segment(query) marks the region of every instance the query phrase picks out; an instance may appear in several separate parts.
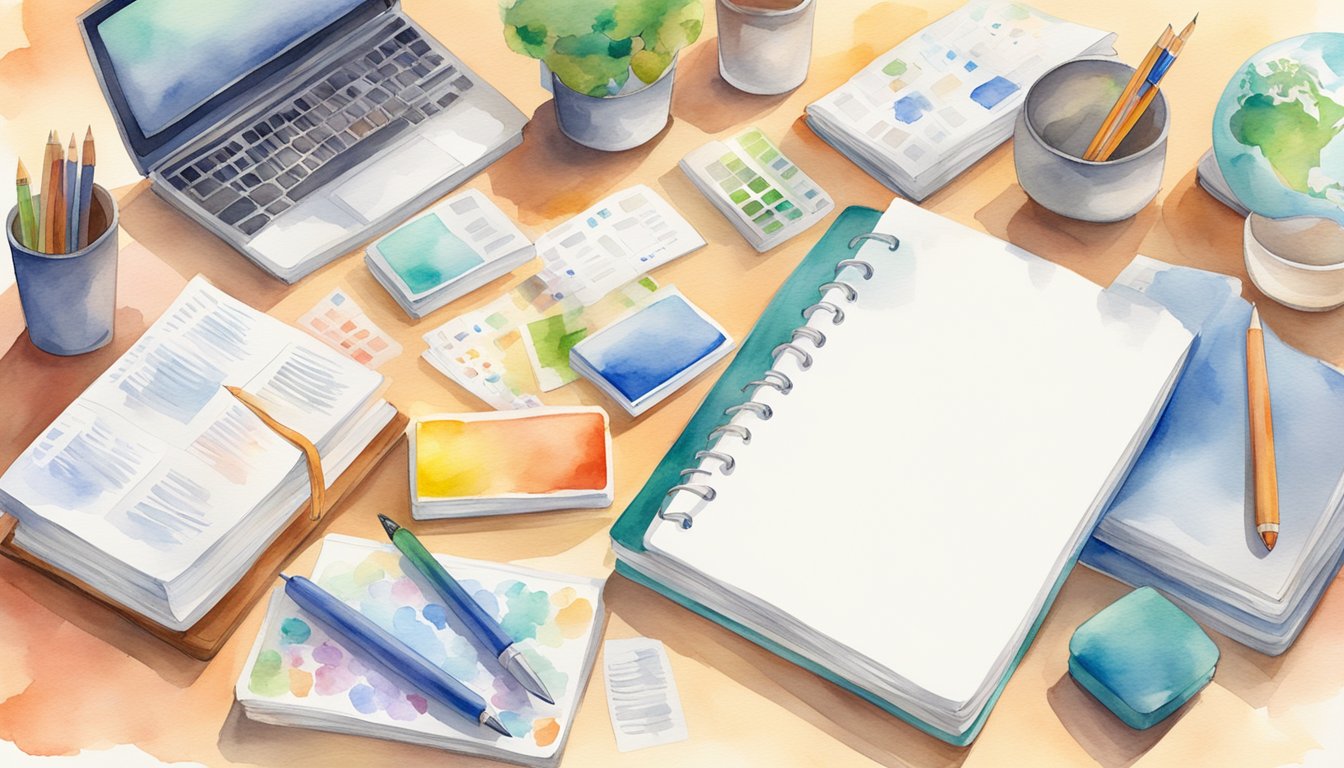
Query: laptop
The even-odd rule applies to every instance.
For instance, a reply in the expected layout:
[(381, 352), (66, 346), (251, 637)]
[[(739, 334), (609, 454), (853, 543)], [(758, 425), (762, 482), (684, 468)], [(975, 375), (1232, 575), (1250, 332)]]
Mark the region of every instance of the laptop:
[(87, 49), (126, 146), (141, 174), (149, 177), (156, 192), (278, 278), (290, 283), (388, 229), (467, 179), (520, 143), (525, 115), (402, 12), (394, 0), (105, 0), (79, 18)]

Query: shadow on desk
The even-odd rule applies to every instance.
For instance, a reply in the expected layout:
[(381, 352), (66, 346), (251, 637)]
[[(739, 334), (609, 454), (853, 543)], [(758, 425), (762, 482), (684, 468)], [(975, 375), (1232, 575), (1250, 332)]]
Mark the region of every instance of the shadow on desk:
[[(609, 611), (633, 627), (640, 635), (659, 638), (678, 654), (723, 671), (734, 680), (872, 760), (886, 766), (909, 766), (948, 768), (962, 765), (971, 751), (945, 744), (894, 718), (834, 684), (775, 655), (631, 581), (616, 573), (608, 581), (603, 596)], [(845, 722), (838, 721), (831, 713), (842, 713)]]

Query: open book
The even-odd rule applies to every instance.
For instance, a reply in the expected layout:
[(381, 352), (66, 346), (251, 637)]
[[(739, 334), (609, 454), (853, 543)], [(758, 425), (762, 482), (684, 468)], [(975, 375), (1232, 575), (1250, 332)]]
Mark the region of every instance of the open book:
[(333, 351), (317, 340), (230, 297), (197, 276), (134, 346), (70, 405), (0, 477), (0, 507), (20, 520), (12, 543), (168, 629), (183, 629), (195, 623), (240, 579), (310, 495), (303, 453), (273, 432), (222, 387), (236, 385), (257, 398), (278, 421), (300, 432), (318, 447), (329, 486), (394, 416), (396, 409), (378, 397), (384, 378)]
[(1113, 54), (1114, 34), (1055, 18), (1022, 3), (1003, 0), (973, 0), (881, 55), (839, 88), (807, 106), (807, 123), (818, 135), (883, 184), (915, 201), (924, 200), (1011, 136), (1014, 121), (1031, 85), (1053, 67), (1080, 56)]

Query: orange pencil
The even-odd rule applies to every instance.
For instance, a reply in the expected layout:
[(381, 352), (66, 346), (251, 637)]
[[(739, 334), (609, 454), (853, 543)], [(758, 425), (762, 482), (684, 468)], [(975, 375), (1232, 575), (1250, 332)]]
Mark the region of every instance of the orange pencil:
[(1246, 338), (1248, 401), (1251, 445), (1253, 458), (1255, 501), (1255, 520), (1258, 534), (1268, 550), (1272, 550), (1277, 542), (1280, 526), (1276, 464), (1270, 395), (1263, 339), (1263, 330), (1257, 309), (1254, 304)]
[[(1123, 119), (1119, 129), (1114, 134), (1098, 154), (1098, 159), (1103, 160), (1109, 159), (1119, 145), (1132, 129), (1154, 99), (1160, 86), (1161, 77), (1158, 82), (1148, 89), (1138, 103)], [(1168, 65), (1168, 69), (1179, 55), (1195, 28), (1197, 15), (1172, 42), (1168, 50), (1171, 56), (1171, 61)]]
[(1125, 107), (1131, 100), (1160, 54), (1169, 45), (1173, 38), (1173, 29), (1169, 24), (1137, 68), (1096, 133), (1082, 157), (1087, 160), (1096, 160), (1096, 154), (1111, 134)]
[(38, 252), (51, 254), (52, 234), (52, 219), (56, 206), (52, 205), (52, 190), (60, 187), (55, 182), (52, 175), (60, 156), (60, 145), (56, 133), (51, 131), (45, 150), (43, 162), (39, 169), (42, 186), (39, 199), (38, 232)]

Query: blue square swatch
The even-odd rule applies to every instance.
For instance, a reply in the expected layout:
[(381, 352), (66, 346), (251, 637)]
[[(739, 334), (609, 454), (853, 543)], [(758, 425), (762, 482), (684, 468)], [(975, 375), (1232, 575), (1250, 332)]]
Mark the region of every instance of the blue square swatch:
[(413, 294), (420, 294), (444, 284), (483, 264), (484, 260), (474, 249), (451, 232), (437, 215), (430, 214), (408, 223), (387, 236), (377, 243), (377, 249), (389, 266), (401, 279)]
[(986, 109), (992, 109), (1021, 88), (1017, 84), (1001, 76), (996, 76), (975, 88), (970, 94), (971, 99)]
[(703, 317), (699, 311), (677, 294), (656, 301), (577, 345), (571, 352), (586, 362), (589, 367), (608, 382), (630, 402), (637, 402), (727, 343), (727, 337)]

